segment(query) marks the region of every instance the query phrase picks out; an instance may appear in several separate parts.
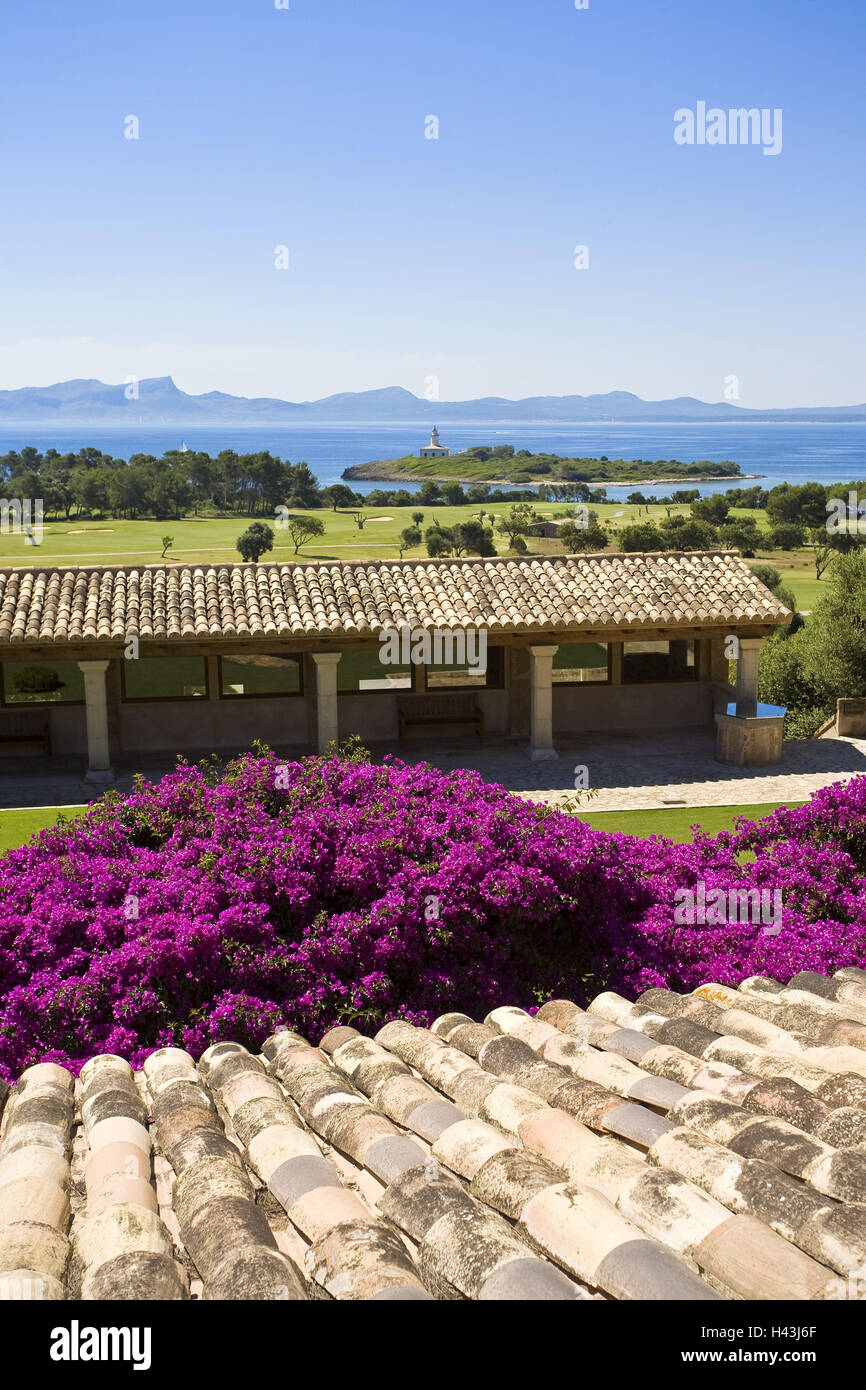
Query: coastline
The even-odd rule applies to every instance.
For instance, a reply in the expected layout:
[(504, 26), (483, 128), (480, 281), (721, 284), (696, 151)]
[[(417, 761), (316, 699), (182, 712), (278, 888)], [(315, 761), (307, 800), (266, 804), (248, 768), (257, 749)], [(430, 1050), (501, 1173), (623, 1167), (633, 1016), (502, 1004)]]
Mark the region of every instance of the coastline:
[[(402, 472), (398, 473), (365, 474), (360, 478), (354, 470), (367, 468), (373, 465), (351, 465), (340, 474), (342, 480), (348, 483), (358, 482), (390, 484), (393, 489), (407, 483), (419, 484), (427, 481), (439, 483), (456, 483), (462, 486), (485, 486), (503, 488), (536, 489), (545, 486), (562, 486), (567, 481), (562, 479), (517, 481), (506, 478), (469, 478), (431, 473), (419, 474)], [(741, 473), (734, 475), (693, 475), (645, 479), (641, 478), (586, 480), (568, 480), (582, 483), (589, 488), (608, 487), (632, 487), (636, 489), (646, 487), (677, 484), (686, 487), (693, 483), (728, 483), (733, 487), (744, 481), (755, 481), (767, 475), (759, 473)]]

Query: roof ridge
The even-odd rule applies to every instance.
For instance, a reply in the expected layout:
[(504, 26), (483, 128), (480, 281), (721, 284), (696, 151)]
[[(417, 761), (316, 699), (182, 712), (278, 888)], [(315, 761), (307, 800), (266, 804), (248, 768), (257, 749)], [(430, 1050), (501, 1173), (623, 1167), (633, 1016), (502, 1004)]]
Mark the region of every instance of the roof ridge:
[(363, 560), (265, 560), (257, 562), (231, 561), (196, 561), (154, 562), (136, 565), (108, 564), (0, 565), (0, 574), (67, 573), (71, 571), (102, 572), (139, 572), (145, 570), (176, 570), (186, 568), (228, 568), (236, 570), (291, 567), (307, 569), (338, 566), (345, 568), (352, 565), (402, 567), (417, 565), (431, 566), (508, 563), (521, 566), (536, 563), (561, 563), (568, 560), (605, 561), (614, 559), (687, 558), (743, 558), (739, 550), (718, 549), (685, 551), (675, 550), (616, 552), (569, 553), (563, 555), (415, 557)]

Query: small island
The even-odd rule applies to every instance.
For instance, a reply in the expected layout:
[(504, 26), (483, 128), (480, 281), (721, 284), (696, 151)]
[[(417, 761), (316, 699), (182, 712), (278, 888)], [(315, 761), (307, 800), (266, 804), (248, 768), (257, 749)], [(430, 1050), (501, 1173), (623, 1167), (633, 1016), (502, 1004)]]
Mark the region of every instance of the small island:
[(430, 444), (418, 453), (388, 460), (379, 460), (348, 467), (341, 476), (348, 481), (392, 481), (428, 479), (439, 482), (447, 482), (524, 485), (528, 484), (582, 482), (592, 485), (627, 483), (672, 483), (686, 479), (694, 482), (755, 476), (742, 473), (738, 463), (731, 461), (701, 461), (686, 463), (676, 460), (631, 460), (600, 458), (575, 458), (515, 449), (513, 445), (475, 446), (454, 455), (439, 443), (438, 432), (434, 429)]

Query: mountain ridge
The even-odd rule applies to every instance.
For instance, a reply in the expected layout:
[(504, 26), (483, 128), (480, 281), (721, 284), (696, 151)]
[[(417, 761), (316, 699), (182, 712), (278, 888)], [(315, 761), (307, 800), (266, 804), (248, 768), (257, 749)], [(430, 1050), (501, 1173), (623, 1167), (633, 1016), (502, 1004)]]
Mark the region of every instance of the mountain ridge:
[(866, 405), (788, 408), (759, 410), (725, 402), (709, 403), (687, 395), (651, 402), (627, 391), (565, 396), (532, 396), (515, 400), (497, 395), (464, 401), (430, 401), (396, 385), (360, 392), (340, 392), (312, 401), (294, 402), (271, 397), (242, 397), (218, 391), (192, 395), (181, 390), (170, 375), (109, 385), (94, 378), (78, 378), (45, 386), (0, 390), (0, 422), (35, 424), (57, 421), (79, 424), (117, 424), (122, 420), (181, 425), (255, 423), (270, 424), (294, 420), (316, 422), (432, 422), (572, 423), (629, 422), (633, 423), (722, 422), (866, 422)]

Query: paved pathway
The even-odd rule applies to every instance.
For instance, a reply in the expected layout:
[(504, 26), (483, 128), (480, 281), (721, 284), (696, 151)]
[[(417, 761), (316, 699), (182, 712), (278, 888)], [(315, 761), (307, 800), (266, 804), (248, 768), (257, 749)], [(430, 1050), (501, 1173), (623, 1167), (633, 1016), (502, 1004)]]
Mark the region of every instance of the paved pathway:
[[(586, 766), (589, 785), (598, 794), (584, 804), (591, 811), (802, 801), (821, 786), (866, 771), (866, 740), (844, 739), (785, 741), (782, 765), (760, 768), (731, 768), (715, 762), (713, 733), (708, 730), (649, 731), (641, 735), (589, 735), (583, 743), (560, 744), (556, 761), (531, 762), (523, 744), (512, 740), (487, 741), (479, 746), (472, 737), (440, 742), (416, 741), (374, 749), (377, 758), (388, 750), (410, 762), (427, 761), (445, 771), (470, 766), (488, 781), (498, 783), (523, 796), (553, 804), (574, 793), (576, 767)], [(82, 782), (79, 760), (53, 759), (50, 770), (36, 758), (16, 757), (0, 761), (0, 807), (33, 807), (78, 804), (96, 799), (100, 792)], [(141, 761), (133, 767), (119, 768), (116, 786), (122, 791), (130, 790), (135, 770), (155, 781), (175, 765), (170, 754)], [(282, 756), (300, 757), (303, 750), (279, 749)], [(207, 753), (188, 754), (191, 762)]]
[(554, 803), (574, 794), (576, 768), (586, 767), (589, 787), (597, 794), (585, 802), (586, 811), (648, 810), (672, 806), (705, 806), (803, 801), (824, 785), (866, 771), (866, 740), (786, 740), (781, 765), (740, 769), (715, 762), (713, 733), (702, 730), (650, 731), (643, 735), (601, 735), (590, 737), (582, 744), (559, 745), (558, 760), (533, 764), (522, 749), (515, 747), (483, 748), (467, 759), (449, 745), (448, 750), (429, 749), (429, 761), (444, 769), (470, 764), (487, 780), (501, 783), (527, 798)]

